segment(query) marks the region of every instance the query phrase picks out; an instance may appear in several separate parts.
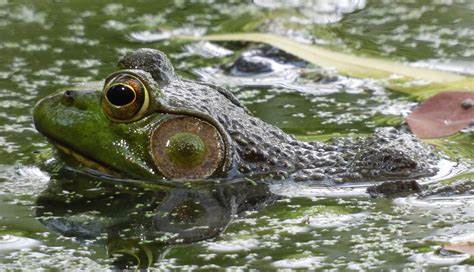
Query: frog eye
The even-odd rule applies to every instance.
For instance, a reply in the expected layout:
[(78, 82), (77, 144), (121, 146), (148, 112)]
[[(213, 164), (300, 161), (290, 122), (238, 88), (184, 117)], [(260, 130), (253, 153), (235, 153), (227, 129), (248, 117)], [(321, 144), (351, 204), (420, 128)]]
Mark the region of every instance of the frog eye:
[(194, 117), (181, 116), (161, 122), (151, 135), (150, 148), (150, 152), (156, 166), (163, 176), (170, 178), (188, 178), (193, 179), (209, 177), (219, 170), (224, 161), (225, 153), (225, 146), (222, 138), (218, 130), (213, 126), (207, 122)]
[(108, 82), (104, 88), (102, 95), (102, 107), (107, 116), (113, 120), (119, 122), (131, 122), (140, 119), (145, 113), (149, 103), (148, 92), (145, 86), (140, 80), (129, 74), (123, 74), (117, 76)]

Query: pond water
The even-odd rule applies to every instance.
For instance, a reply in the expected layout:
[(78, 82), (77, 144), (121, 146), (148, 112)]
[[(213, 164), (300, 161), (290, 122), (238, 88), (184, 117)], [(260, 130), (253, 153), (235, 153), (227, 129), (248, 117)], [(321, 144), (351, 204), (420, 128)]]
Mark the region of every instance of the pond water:
[[(255, 1), (123, 1), (119, 4), (106, 1), (0, 1), (0, 269), (101, 269), (139, 266), (166, 269), (212, 269), (231, 268), (260, 269), (293, 268), (358, 270), (392, 268), (467, 269), (474, 261), (469, 255), (440, 250), (443, 244), (474, 240), (474, 220), (472, 191), (456, 196), (441, 194), (429, 197), (371, 198), (365, 194), (365, 187), (317, 188), (297, 184), (251, 185), (246, 180), (216, 185), (176, 186), (172, 184), (152, 184), (94, 176), (77, 169), (64, 169), (54, 157), (50, 144), (34, 128), (31, 115), (35, 102), (56, 90), (78, 83), (103, 80), (114, 69), (117, 59), (127, 51), (142, 47), (158, 48), (168, 54), (179, 76), (226, 86), (258, 117), (304, 139), (327, 139), (329, 135), (366, 135), (378, 127), (399, 125), (417, 102), (408, 96), (388, 91), (372, 80), (347, 78), (286, 56), (285, 62), (276, 62), (273, 73), (248, 74), (232, 71), (232, 63), (242, 54), (267, 53), (273, 49), (261, 45), (240, 43), (186, 42), (164, 37), (166, 31), (192, 35), (254, 31), (279, 34), (306, 43), (313, 43), (344, 52), (389, 58), (418, 66), (474, 74), (474, 2), (465, 0), (399, 1), (329, 0)], [(438, 176), (421, 182), (433, 184), (442, 181), (471, 186), (474, 152), (472, 130), (445, 140), (446, 165)]]

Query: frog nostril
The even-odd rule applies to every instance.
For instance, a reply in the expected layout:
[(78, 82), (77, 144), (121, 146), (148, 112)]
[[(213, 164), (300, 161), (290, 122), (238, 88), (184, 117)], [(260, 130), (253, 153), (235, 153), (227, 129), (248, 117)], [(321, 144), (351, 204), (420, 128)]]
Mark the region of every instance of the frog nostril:
[(74, 102), (76, 94), (76, 92), (72, 90), (68, 90), (64, 92), (62, 98), (62, 102), (66, 104), (66, 105), (70, 105)]
[(74, 98), (75, 94), (75, 91), (69, 90), (68, 90), (64, 92), (64, 96)]

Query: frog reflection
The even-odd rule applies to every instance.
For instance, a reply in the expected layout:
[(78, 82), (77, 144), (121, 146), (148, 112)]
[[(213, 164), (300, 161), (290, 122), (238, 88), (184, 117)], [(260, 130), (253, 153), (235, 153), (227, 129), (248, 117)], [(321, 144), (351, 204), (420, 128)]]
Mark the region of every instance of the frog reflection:
[[(158, 260), (168, 246), (177, 244), (194, 242), (211, 238), (221, 233), (226, 227), (234, 216), (246, 210), (257, 209), (273, 201), (275, 197), (268, 191), (267, 187), (261, 184), (251, 184), (247, 181), (233, 182), (232, 184), (212, 185), (208, 183), (194, 184), (193, 190), (179, 185), (150, 183), (133, 180), (120, 180), (104, 177), (100, 179), (85, 173), (68, 171), (58, 180), (54, 180), (44, 192), (38, 197), (36, 214), (41, 222), (49, 228), (65, 236), (74, 237), (79, 241), (90, 240), (106, 246), (109, 255), (114, 258), (115, 266), (121, 268), (136, 266), (144, 267), (149, 266)], [(75, 173), (70, 179), (66, 176)]]
[(315, 142), (302, 142), (253, 116), (231, 93), (217, 86), (181, 79), (175, 75), (168, 58), (161, 51), (150, 49), (140, 49), (125, 55), (119, 62), (118, 70), (107, 77), (104, 84), (98, 83), (86, 84), (62, 91), (45, 98), (36, 105), (34, 112), (35, 127), (53, 142), (62, 153), (89, 167), (127, 177), (174, 179), (232, 178), (251, 177), (256, 180), (269, 179), (305, 181), (309, 180), (329, 185), (339, 182), (376, 180), (407, 179), (433, 175), (437, 170), (435, 166), (438, 159), (431, 147), (420, 143), (412, 134), (402, 133), (395, 129), (381, 129), (365, 139), (335, 139), (327, 143)]

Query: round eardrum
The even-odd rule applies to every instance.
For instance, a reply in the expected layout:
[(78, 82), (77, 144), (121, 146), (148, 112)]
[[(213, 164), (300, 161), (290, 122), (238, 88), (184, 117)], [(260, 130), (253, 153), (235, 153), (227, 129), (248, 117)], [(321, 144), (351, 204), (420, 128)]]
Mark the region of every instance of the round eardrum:
[(151, 135), (150, 148), (151, 155), (154, 161), (156, 166), (162, 175), (168, 178), (174, 178), (183, 179), (187, 178), (192, 179), (206, 178), (213, 175), (223, 164), (225, 157), (225, 145), (221, 135), (215, 127), (204, 120), (188, 116), (178, 116), (161, 122), (155, 129)]

